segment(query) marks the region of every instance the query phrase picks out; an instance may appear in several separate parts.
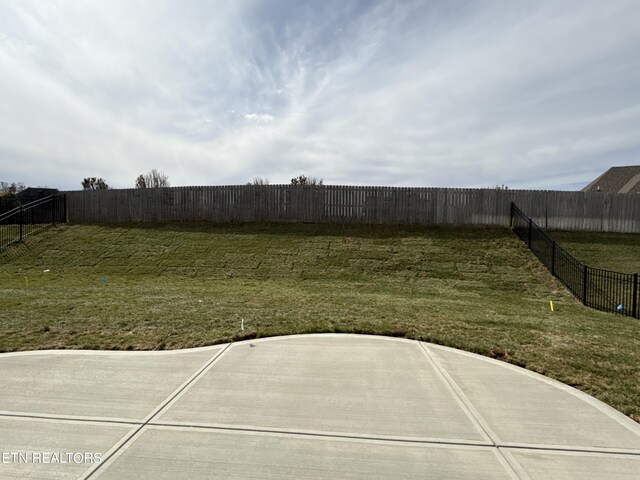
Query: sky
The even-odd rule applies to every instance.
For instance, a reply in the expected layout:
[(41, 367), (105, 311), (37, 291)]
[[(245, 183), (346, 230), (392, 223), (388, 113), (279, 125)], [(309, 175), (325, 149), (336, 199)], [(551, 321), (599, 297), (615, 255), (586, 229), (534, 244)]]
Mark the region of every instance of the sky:
[(495, 187), (578, 190), (612, 166), (640, 164), (640, 2), (636, 0), (489, 1), (207, 0), (0, 0), (0, 180), (63, 189), (80, 189), (83, 177), (103, 177), (112, 188), (133, 188), (137, 176), (155, 168), (164, 172), (173, 186), (243, 184), (258, 176), (279, 185), (302, 173), (324, 179), (325, 184), (452, 187)]

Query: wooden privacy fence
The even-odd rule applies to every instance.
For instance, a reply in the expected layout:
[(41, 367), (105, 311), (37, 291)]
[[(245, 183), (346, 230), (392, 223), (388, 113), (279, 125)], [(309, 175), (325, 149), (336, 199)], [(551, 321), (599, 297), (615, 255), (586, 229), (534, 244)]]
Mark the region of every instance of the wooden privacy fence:
[(234, 186), (172, 187), (167, 188), (79, 191), (66, 192), (69, 222), (80, 223), (196, 222), (298, 222), (331, 223), (448, 225), (508, 225), (513, 201), (528, 213), (544, 229), (629, 232), (640, 233), (640, 195), (575, 192), (485, 189), (423, 188), (334, 186), (269, 185), (264, 186), (242, 185)]

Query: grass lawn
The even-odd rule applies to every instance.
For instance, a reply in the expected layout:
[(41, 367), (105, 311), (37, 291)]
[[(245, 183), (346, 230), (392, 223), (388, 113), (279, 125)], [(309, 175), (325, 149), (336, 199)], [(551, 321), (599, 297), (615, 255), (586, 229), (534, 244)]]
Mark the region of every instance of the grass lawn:
[(628, 273), (640, 273), (640, 234), (606, 233), (562, 232), (554, 231), (549, 233), (560, 245), (566, 249), (582, 262), (592, 267)]
[[(640, 321), (585, 308), (561, 286), (509, 230), (500, 228), (349, 227), (309, 225), (242, 225), (174, 224), (150, 226), (96, 226), (64, 225), (37, 235), (0, 253), (0, 351), (57, 348), (114, 349), (162, 349), (192, 347), (261, 336), (314, 332), (350, 332), (390, 335), (424, 340), (476, 352), (529, 368), (579, 388), (640, 421)], [(551, 313), (548, 300), (554, 300), (556, 311)]]

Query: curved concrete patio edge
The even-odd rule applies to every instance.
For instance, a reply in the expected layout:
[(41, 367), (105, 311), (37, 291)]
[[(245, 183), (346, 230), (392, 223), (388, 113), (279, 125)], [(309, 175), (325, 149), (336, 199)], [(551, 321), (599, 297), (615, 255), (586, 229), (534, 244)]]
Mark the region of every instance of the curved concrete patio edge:
[(101, 463), (52, 467), (40, 464), (0, 463), (0, 478), (55, 474), (63, 478), (208, 478), (214, 469), (227, 479), (265, 474), (286, 477), (294, 470), (299, 478), (313, 478), (320, 473), (334, 477), (385, 478), (400, 473), (408, 478), (422, 478), (426, 475), (462, 478), (632, 478), (640, 468), (640, 425), (611, 407), (581, 391), (534, 372), (498, 360), (444, 346), (404, 338), (354, 334), (318, 333), (261, 338), (188, 349), (152, 351), (46, 350), (0, 353), (0, 452), (19, 452), (28, 448), (67, 451), (90, 448), (105, 455)]
[(565, 392), (574, 396), (598, 409), (604, 414), (610, 417), (625, 427), (630, 429), (640, 435), (640, 424), (639, 424), (626, 415), (598, 399), (576, 388), (539, 373), (513, 364), (488, 357), (479, 354), (441, 345), (422, 342), (432, 348), (440, 349), (457, 353), (457, 354), (464, 355), (502, 367), (510, 369), (539, 381), (547, 383)]
[(196, 347), (177, 349), (153, 350), (108, 350), (86, 349), (57, 349), (35, 350), (29, 350), (0, 353), (0, 358), (11, 356), (20, 356), (31, 355), (48, 354), (63, 355), (67, 354), (80, 355), (108, 355), (112, 354), (117, 355), (167, 355), (203, 351), (207, 351), (234, 343), (242, 343), (240, 342), (228, 342), (225, 343)]

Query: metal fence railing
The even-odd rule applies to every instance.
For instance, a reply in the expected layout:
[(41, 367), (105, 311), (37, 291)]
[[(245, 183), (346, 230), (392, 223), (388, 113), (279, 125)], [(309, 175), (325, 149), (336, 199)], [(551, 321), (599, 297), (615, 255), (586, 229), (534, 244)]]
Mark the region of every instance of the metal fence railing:
[(589, 267), (579, 261), (557, 243), (548, 235), (530, 218), (525, 215), (516, 205), (511, 203), (511, 226), (514, 232), (522, 239), (541, 262), (586, 306), (608, 312), (619, 313), (636, 318), (640, 318), (640, 295), (638, 281), (638, 273), (632, 274), (611, 271)]
[(22, 205), (0, 214), (0, 251), (10, 245), (21, 241), (26, 237), (56, 224), (65, 222), (65, 195), (52, 195), (47, 197)]

